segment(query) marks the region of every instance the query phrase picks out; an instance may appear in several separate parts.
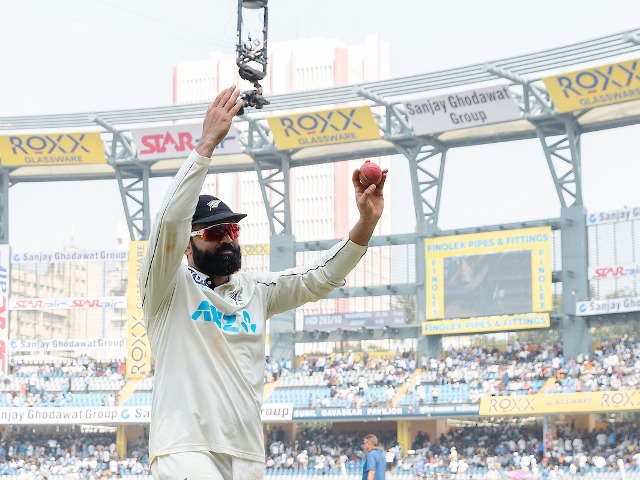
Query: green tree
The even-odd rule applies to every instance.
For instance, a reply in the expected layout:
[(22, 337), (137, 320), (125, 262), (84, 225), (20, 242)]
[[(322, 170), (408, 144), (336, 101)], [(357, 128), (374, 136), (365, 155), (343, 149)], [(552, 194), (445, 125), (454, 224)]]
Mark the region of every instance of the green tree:
[(403, 311), (407, 319), (407, 323), (411, 324), (415, 324), (417, 321), (417, 301), (415, 295), (403, 295), (394, 297), (394, 308)]

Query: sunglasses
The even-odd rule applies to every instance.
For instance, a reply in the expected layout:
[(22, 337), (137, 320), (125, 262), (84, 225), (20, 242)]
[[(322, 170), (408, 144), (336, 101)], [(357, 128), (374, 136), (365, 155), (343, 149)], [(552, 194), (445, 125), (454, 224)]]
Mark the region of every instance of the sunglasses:
[(200, 236), (205, 241), (221, 241), (226, 234), (233, 240), (239, 237), (240, 227), (237, 223), (228, 223), (226, 224), (220, 224), (214, 225), (195, 231), (191, 231), (191, 237)]

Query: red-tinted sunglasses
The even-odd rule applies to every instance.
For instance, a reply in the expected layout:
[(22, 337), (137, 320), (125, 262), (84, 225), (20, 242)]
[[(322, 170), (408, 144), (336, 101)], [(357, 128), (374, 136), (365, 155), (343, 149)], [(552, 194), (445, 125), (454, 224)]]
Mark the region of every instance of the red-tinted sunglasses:
[(239, 237), (240, 227), (237, 223), (229, 223), (227, 224), (220, 224), (214, 225), (195, 231), (191, 231), (191, 237), (197, 236), (201, 236), (202, 239), (206, 241), (221, 241), (226, 234), (233, 240)]

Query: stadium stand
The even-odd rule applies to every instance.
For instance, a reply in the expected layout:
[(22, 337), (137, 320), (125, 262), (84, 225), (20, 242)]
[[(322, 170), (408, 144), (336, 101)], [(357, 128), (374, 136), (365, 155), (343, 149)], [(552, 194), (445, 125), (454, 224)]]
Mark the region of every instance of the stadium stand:
[[(488, 426), (474, 425), (455, 429), (437, 439), (431, 439), (425, 434), (419, 434), (409, 451), (403, 452), (393, 433), (379, 433), (381, 449), (392, 453), (388, 477), (400, 480), (411, 478), (458, 478), (462, 479), (525, 478), (529, 475), (553, 479), (578, 476), (588, 478), (618, 478), (618, 458), (623, 461), (626, 474), (633, 478), (640, 476), (640, 432), (634, 423), (614, 425), (598, 431), (584, 432), (569, 426), (559, 432), (551, 452), (543, 454), (541, 450), (541, 432), (539, 427), (509, 423)], [(13, 432), (11, 438), (0, 441), (0, 480), (28, 478), (70, 479), (91, 478), (125, 478), (132, 480), (149, 477), (147, 445), (143, 440), (130, 447), (126, 458), (118, 459), (115, 447), (115, 434), (35, 435), (27, 430)], [(294, 441), (286, 441), (281, 429), (272, 429), (267, 440), (266, 459), (267, 477), (272, 480), (318, 477), (357, 478), (362, 468), (361, 434), (357, 432), (333, 433), (331, 428), (300, 428)], [(25, 471), (43, 476), (24, 477)]]
[[(442, 358), (422, 358), (416, 369), (415, 352), (397, 352), (394, 358), (372, 358), (365, 362), (353, 360), (353, 352), (338, 353), (332, 357), (314, 356), (301, 359), (295, 371), (279, 366), (273, 392), (265, 399), (265, 403), (293, 403), (295, 408), (362, 406), (441, 404), (476, 402), (483, 396), (507, 394), (516, 395), (636, 389), (640, 383), (640, 338), (626, 337), (608, 340), (597, 346), (591, 354), (574, 359), (564, 359), (560, 345), (540, 345), (516, 342), (502, 350), (482, 348), (449, 349)], [(10, 364), (10, 373), (0, 381), (0, 407), (17, 406), (71, 406), (150, 405), (153, 376), (136, 381), (135, 388), (126, 399), (119, 398), (127, 383), (121, 372), (124, 367), (122, 362), (98, 364), (82, 358), (71, 359), (68, 365), (50, 364)], [(274, 360), (265, 361), (265, 383), (274, 382)]]
[[(563, 150), (569, 171), (551, 170), (563, 209), (560, 232), (554, 231), (554, 242), (569, 245), (579, 237), (570, 227), (583, 217), (579, 140), (581, 133), (638, 124), (637, 102), (581, 110), (574, 115), (555, 111), (554, 98), (547, 95), (538, 73), (627, 53), (638, 54), (638, 31), (492, 63), (483, 63), (459, 69), (373, 83), (286, 95), (273, 102), (272, 109), (286, 109), (370, 99), (378, 110), (386, 112), (383, 143), (375, 139), (352, 158), (403, 153), (411, 165), (430, 175), (423, 160), (440, 155), (443, 167), (446, 149), (495, 141), (538, 138), (542, 143), (548, 163)], [(269, 359), (265, 362), (266, 404), (285, 402), (300, 408), (339, 408), (347, 406), (406, 406), (478, 403), (481, 398), (498, 395), (514, 396), (615, 390), (636, 391), (640, 382), (640, 344), (635, 337), (609, 339), (587, 355), (563, 355), (562, 344), (514, 343), (503, 349), (474, 348), (450, 349), (440, 358), (417, 358), (414, 352), (398, 352), (387, 357), (357, 358), (353, 351), (304, 358), (295, 366)], [(377, 432), (390, 461), (388, 478), (403, 480), (418, 478), (450, 479), (549, 478), (575, 477), (630, 480), (640, 479), (640, 434), (637, 411), (627, 412), (590, 430), (570, 424), (560, 426), (546, 453), (541, 447), (543, 433), (539, 420), (478, 418), (459, 420), (435, 439), (421, 432), (413, 437), (411, 448), (404, 452), (392, 428)], [(149, 478), (146, 440), (130, 443), (123, 459), (116, 456), (116, 434), (42, 434), (38, 428), (7, 426), (0, 440), (0, 480)], [(125, 381), (123, 362), (99, 363), (85, 357), (62, 363), (11, 364), (11, 373), (0, 380), (0, 407), (149, 406), (154, 377)], [(494, 127), (443, 134), (432, 146), (414, 135), (400, 105), (389, 104), (386, 99), (498, 79), (513, 82), (512, 93), (521, 98), (524, 117)], [(362, 465), (361, 431), (347, 432), (331, 428), (307, 427), (301, 422), (285, 434), (280, 428), (270, 428), (266, 447), (267, 475), (270, 480), (313, 478), (360, 478)], [(201, 110), (203, 106), (179, 107), (98, 113), (101, 122), (114, 126), (191, 117), (185, 108)], [(95, 126), (96, 115), (82, 114), (10, 118), (0, 123), (6, 130)], [(555, 290), (553, 320), (557, 325), (562, 299), (565, 307), (579, 282), (571, 264), (575, 257), (562, 255), (561, 265), (552, 265), (562, 282), (562, 291)], [(136, 171), (120, 155), (131, 146), (120, 132), (110, 127), (114, 145), (109, 158), (118, 176), (120, 162), (128, 168), (127, 175), (148, 177), (148, 169)], [(632, 289), (618, 288), (618, 279), (602, 280), (596, 289), (600, 301), (616, 293), (638, 294), (635, 276)], [(589, 334), (574, 342), (571, 335), (589, 331), (581, 320), (564, 338), (566, 351), (582, 352)], [(426, 195), (417, 201), (424, 221), (437, 220), (439, 204), (432, 208)], [(588, 326), (631, 321), (624, 316), (607, 315), (594, 317)], [(610, 258), (599, 254), (588, 263), (604, 265), (619, 261), (617, 249)], [(380, 285), (368, 290), (368, 295), (387, 295), (392, 285)], [(74, 173), (78, 179), (112, 177), (112, 173)], [(309, 165), (326, 163), (326, 151), (316, 148), (322, 158), (305, 157)], [(575, 298), (589, 298), (585, 278)], [(19, 170), (12, 172), (12, 185), (28, 177)], [(419, 156), (406, 150), (408, 140), (421, 147)], [(317, 342), (310, 332), (299, 332), (298, 339)], [(334, 155), (341, 161), (353, 145), (342, 145), (344, 153)], [(246, 156), (247, 169), (260, 159)], [(589, 236), (594, 238), (601, 226), (591, 226)], [(441, 178), (428, 184), (439, 192)], [(139, 218), (129, 213), (131, 231)], [(285, 343), (284, 336), (272, 335), (271, 341)], [(262, 140), (251, 147), (257, 151), (266, 147)], [(361, 428), (376, 429), (376, 422), (361, 424)], [(419, 179), (412, 182), (416, 198), (419, 185)], [(389, 243), (389, 237), (381, 237), (378, 246)], [(637, 254), (624, 258), (637, 263)], [(558, 219), (542, 220), (546, 227)], [(120, 186), (123, 194), (135, 191)]]
[[(353, 352), (299, 358), (297, 369), (267, 358), (265, 364), (265, 381), (273, 383), (274, 388), (266, 403), (293, 403), (296, 408), (329, 408), (356, 405), (414, 405), (436, 403), (475, 402), (482, 396), (508, 393), (513, 395), (637, 388), (640, 383), (640, 340), (633, 336), (606, 340), (589, 354), (574, 360), (564, 359), (560, 344), (540, 345), (516, 342), (502, 350), (482, 348), (449, 349), (441, 358), (421, 358), (417, 363), (415, 352), (407, 351), (384, 357), (364, 357), (356, 361)], [(640, 431), (634, 423), (609, 425), (587, 432), (568, 425), (558, 433), (550, 452), (542, 453), (540, 426), (507, 421), (489, 426), (479, 424), (454, 429), (434, 440), (419, 432), (410, 451), (403, 452), (393, 433), (380, 432), (381, 447), (394, 454), (389, 478), (511, 478), (515, 476), (553, 479), (572, 476), (618, 478), (620, 458), (629, 477), (640, 476)], [(146, 439), (129, 447), (126, 458), (118, 458), (114, 451), (115, 435), (67, 435), (56, 440), (15, 427), (0, 443), (0, 479), (44, 478), (66, 480), (70, 478), (125, 478), (136, 480), (149, 477)], [(125, 364), (118, 362), (100, 364), (79, 356), (65, 364), (12, 364), (8, 375), (0, 383), (4, 395), (0, 399), (0, 406), (99, 406), (116, 404), (127, 383), (121, 374)], [(271, 480), (334, 476), (342, 478), (357, 478), (362, 467), (361, 432), (335, 433), (328, 428), (303, 428), (301, 423), (295, 439), (286, 442), (279, 428), (270, 431), (266, 449), (267, 475)], [(122, 404), (131, 406), (150, 405), (153, 376), (135, 381), (135, 389)]]

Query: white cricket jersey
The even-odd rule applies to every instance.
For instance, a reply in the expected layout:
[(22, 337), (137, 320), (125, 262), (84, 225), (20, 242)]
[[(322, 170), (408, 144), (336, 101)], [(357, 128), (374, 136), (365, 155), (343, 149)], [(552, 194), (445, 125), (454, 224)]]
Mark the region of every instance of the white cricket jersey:
[(150, 431), (150, 457), (185, 451), (213, 451), (255, 461), (264, 461), (263, 433), (260, 412), (262, 403), (265, 354), (265, 322), (271, 316), (320, 299), (333, 289), (344, 285), (344, 279), (368, 249), (345, 239), (328, 251), (314, 264), (278, 272), (267, 272), (259, 274), (241, 272), (231, 275), (229, 282), (212, 289), (207, 284), (207, 276), (188, 267), (183, 261), (191, 230), (191, 221), (211, 159), (201, 156), (194, 150), (174, 178), (156, 217), (140, 276), (140, 286), (145, 322), (152, 352), (156, 360)]

